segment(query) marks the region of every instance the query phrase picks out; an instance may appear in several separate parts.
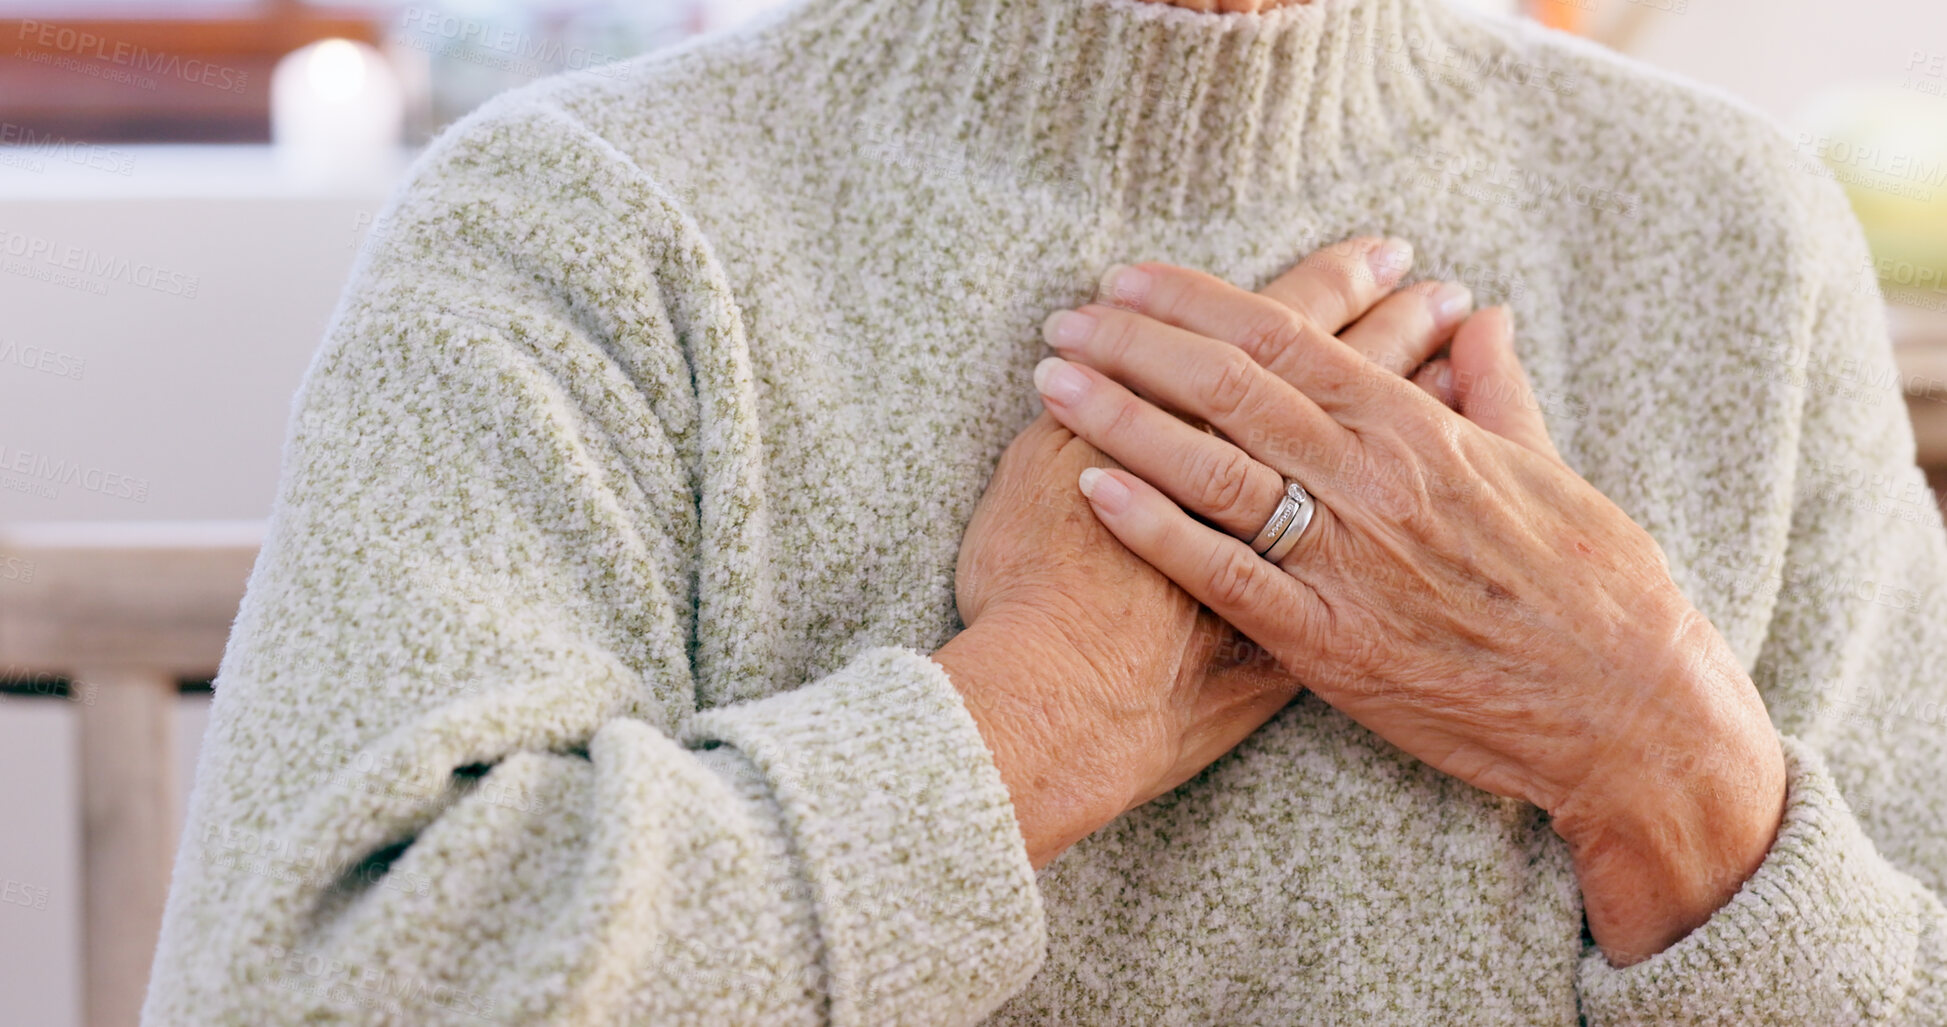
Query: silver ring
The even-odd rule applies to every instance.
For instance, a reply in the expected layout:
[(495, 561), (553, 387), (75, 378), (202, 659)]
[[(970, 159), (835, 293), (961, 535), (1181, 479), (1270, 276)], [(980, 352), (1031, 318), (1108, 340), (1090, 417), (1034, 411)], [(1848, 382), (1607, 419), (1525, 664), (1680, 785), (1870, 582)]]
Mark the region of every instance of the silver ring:
[(1279, 503), (1264, 526), (1251, 542), (1252, 549), (1259, 554), (1267, 552), (1278, 540), (1296, 516), (1301, 505), (1302, 488), (1297, 496), (1291, 491), (1295, 484), (1287, 481), (1287, 488)]
[(1316, 505), (1310, 494), (1297, 482), (1286, 479), (1286, 491), (1264, 527), (1252, 541), (1252, 549), (1273, 563), (1279, 563), (1296, 544), (1313, 519)]

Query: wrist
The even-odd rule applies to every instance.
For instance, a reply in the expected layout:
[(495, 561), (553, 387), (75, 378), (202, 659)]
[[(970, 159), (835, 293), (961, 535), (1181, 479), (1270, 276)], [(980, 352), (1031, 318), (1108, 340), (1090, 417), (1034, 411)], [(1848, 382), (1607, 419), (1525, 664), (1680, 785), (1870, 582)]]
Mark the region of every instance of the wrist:
[(1654, 699), (1611, 746), (1568, 804), (1551, 812), (1554, 829), (1570, 846), (1592, 935), (1615, 965), (1628, 965), (1660, 952), (1704, 923), (1736, 894), (1767, 857), (1783, 817), (1786, 775), (1782, 748), (1755, 689), (1720, 636), (1699, 616), (1676, 659), (1667, 661), (1661, 679), (1641, 684)]
[(1066, 849), (1121, 814), (1137, 789), (1128, 771), (1132, 762), (1103, 743), (1114, 736), (1096, 729), (1086, 716), (1086, 703), (1071, 701), (1088, 690), (1085, 681), (1101, 675), (1072, 645), (1031, 618), (995, 608), (932, 654), (961, 694), (1006, 785), (1032, 865), (1039, 870)]
[(1778, 829), (1778, 817), (1743, 817), (1733, 820), (1715, 819), (1681, 796), (1672, 801), (1652, 799), (1607, 817), (1598, 829), (1586, 831), (1569, 843), (1591, 935), (1614, 966), (1626, 966), (1656, 955), (1700, 927), (1733, 898), (1768, 855)]

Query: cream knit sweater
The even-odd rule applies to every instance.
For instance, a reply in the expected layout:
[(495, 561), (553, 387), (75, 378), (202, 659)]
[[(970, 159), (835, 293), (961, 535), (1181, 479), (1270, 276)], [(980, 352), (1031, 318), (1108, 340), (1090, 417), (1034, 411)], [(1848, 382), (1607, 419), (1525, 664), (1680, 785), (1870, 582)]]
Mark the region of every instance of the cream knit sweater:
[[(804, 0), (751, 29), (503, 96), (435, 143), (383, 220), (295, 402), (271, 529), (224, 659), (146, 1012), (151, 1023), (970, 1024), (1902, 1024), (1947, 1022), (1947, 535), (1919, 475), (1863, 239), (1835, 185), (1805, 172), (1780, 131), (1738, 104), (1561, 36), (1416, 0), (1323, 0), (1258, 16), (1201, 14), (1132, 0)], [(951, 578), (960, 535), (1002, 449), (1039, 409), (1029, 381), (1044, 314), (1085, 300), (1106, 264), (1154, 258), (1206, 269), (1254, 289), (1319, 245), (1374, 231), (1418, 245), (1416, 276), (1458, 279), (1515, 310), (1521, 350), (1565, 458), (1660, 540), (1678, 581), (1745, 659), (1787, 744), (1791, 794), (1782, 833), (1758, 874), (1706, 926), (1646, 963), (1615, 970), (1587, 941), (1569, 859), (1541, 813), (1433, 772), (1308, 695), (1194, 780), (1032, 871), (992, 758), (932, 651), (958, 631)]]

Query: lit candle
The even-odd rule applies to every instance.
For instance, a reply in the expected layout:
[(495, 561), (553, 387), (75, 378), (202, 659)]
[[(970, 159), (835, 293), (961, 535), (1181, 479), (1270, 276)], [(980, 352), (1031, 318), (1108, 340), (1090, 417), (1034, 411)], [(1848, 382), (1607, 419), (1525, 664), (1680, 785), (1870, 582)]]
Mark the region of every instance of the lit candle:
[(272, 79), (272, 134), (279, 161), (291, 176), (308, 184), (369, 184), (394, 174), (404, 125), (404, 94), (397, 76), (380, 53), (368, 45), (344, 39), (326, 39), (296, 50), (279, 62)]

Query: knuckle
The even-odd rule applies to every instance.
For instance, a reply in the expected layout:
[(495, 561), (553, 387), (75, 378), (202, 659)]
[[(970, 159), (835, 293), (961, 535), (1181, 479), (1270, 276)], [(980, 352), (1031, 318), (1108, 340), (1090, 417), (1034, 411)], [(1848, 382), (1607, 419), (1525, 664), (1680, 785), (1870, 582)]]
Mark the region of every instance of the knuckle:
[(1295, 349), (1300, 342), (1303, 334), (1302, 323), (1298, 316), (1287, 310), (1277, 309), (1266, 309), (1256, 313), (1242, 328), (1237, 343), (1240, 350), (1261, 366), (1272, 366), (1279, 358)]
[(1265, 585), (1264, 572), (1269, 566), (1260, 556), (1232, 546), (1225, 546), (1215, 550), (1206, 574), (1206, 591), (1212, 606), (1222, 609), (1253, 608)]
[(1258, 387), (1260, 367), (1253, 361), (1240, 352), (1219, 362), (1201, 390), (1206, 412), (1212, 415), (1211, 420), (1226, 419), (1248, 406)]
[(1343, 245), (1332, 246), (1318, 252), (1312, 271), (1320, 285), (1335, 300), (1346, 304), (1357, 297), (1363, 280), (1370, 277), (1366, 255), (1376, 242), (1369, 239), (1359, 238), (1346, 241)]
[(1479, 455), (1473, 452), (1468, 433), (1463, 431), (1461, 422), (1450, 417), (1435, 417), (1417, 416), (1406, 419), (1403, 434), (1411, 446), (1417, 466), (1429, 470), (1469, 466)]
[(1199, 473), (1201, 484), (1200, 502), (1207, 512), (1217, 516), (1247, 513), (1243, 508), (1248, 497), (1248, 488), (1253, 462), (1249, 455), (1230, 447), (1212, 447), (1210, 451), (1201, 457), (1192, 473)]
[(1340, 263), (1335, 274), (1328, 279), (1328, 287), (1340, 309), (1336, 313), (1342, 317), (1354, 316), (1368, 306), (1365, 296), (1370, 279), (1353, 269), (1353, 261), (1345, 261)]
[(1354, 236), (1325, 246), (1315, 251), (1304, 263), (1322, 277), (1341, 277), (1349, 273), (1348, 269), (1355, 267), (1371, 249), (1380, 243), (1380, 238), (1372, 236)]
[(1117, 401), (1106, 419), (1103, 430), (1103, 438), (1131, 438), (1136, 430), (1140, 427), (1145, 407), (1145, 402), (1132, 395), (1125, 394)]

